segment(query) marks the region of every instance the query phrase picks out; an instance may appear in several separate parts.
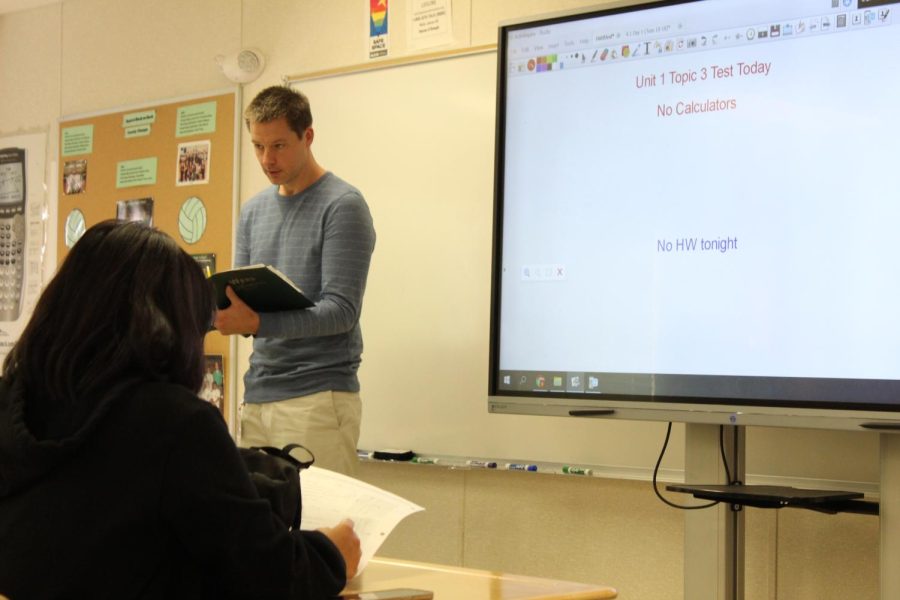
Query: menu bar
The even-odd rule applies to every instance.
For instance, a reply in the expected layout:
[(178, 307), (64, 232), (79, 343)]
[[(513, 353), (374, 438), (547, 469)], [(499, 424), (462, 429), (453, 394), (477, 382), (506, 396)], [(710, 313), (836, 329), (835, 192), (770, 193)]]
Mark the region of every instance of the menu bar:
[[(894, 24), (895, 10), (891, 6), (850, 10), (841, 10), (810, 16), (713, 30), (690, 34), (676, 33), (683, 27), (661, 25), (642, 29), (648, 35), (639, 37), (634, 30), (627, 35), (606, 33), (590, 35), (583, 33), (559, 39), (537, 37), (526, 44), (519, 43), (508, 50), (508, 74), (513, 75), (524, 75), (645, 58), (651, 58), (673, 54), (763, 43), (799, 37), (835, 33)], [(523, 31), (513, 35), (524, 35)]]

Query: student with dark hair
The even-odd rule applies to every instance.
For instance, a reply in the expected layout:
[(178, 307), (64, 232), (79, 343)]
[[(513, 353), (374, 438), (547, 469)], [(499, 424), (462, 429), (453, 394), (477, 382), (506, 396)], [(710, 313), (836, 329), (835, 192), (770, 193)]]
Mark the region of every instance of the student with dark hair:
[(0, 593), (16, 600), (63, 598), (219, 598), (328, 598), (338, 593), (357, 569), (360, 544), (349, 520), (322, 531), (290, 531), (257, 493), (219, 412), (197, 396), (204, 374), (203, 340), (215, 314), (211, 290), (198, 264), (166, 234), (135, 222), (106, 221), (89, 229), (75, 246), (43, 293), (26, 328), (5, 361), (0, 386)]

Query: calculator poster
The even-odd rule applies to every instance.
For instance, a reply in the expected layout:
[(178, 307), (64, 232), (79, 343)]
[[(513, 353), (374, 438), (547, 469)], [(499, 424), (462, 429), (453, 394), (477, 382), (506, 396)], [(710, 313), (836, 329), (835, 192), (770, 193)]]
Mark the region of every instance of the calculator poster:
[(43, 254), (46, 214), (44, 183), (46, 140), (45, 134), (0, 137), (0, 362), (4, 359), (17, 340), (30, 316), (42, 288)]

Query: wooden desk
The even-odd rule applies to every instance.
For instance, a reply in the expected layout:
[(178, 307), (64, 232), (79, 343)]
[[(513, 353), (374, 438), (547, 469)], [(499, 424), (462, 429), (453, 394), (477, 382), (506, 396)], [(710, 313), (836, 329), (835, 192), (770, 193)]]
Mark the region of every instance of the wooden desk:
[(351, 581), (345, 592), (366, 592), (394, 588), (414, 588), (433, 591), (435, 600), (603, 600), (617, 598), (617, 591), (611, 587), (516, 575), (456, 567), (383, 558), (373, 558), (360, 576)]

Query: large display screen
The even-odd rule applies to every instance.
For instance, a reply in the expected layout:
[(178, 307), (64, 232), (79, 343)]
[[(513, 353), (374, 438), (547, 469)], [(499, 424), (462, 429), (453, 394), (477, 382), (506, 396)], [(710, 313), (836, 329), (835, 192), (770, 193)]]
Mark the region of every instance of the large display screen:
[(503, 25), (499, 31), (497, 145), (490, 385), (491, 409), (515, 411), (515, 398), (582, 399), (581, 405), (625, 400), (637, 403), (828, 408), (856, 411), (900, 411), (900, 88), (896, 76), (900, 54), (900, 4), (878, 0), (699, 0), (645, 4)]

